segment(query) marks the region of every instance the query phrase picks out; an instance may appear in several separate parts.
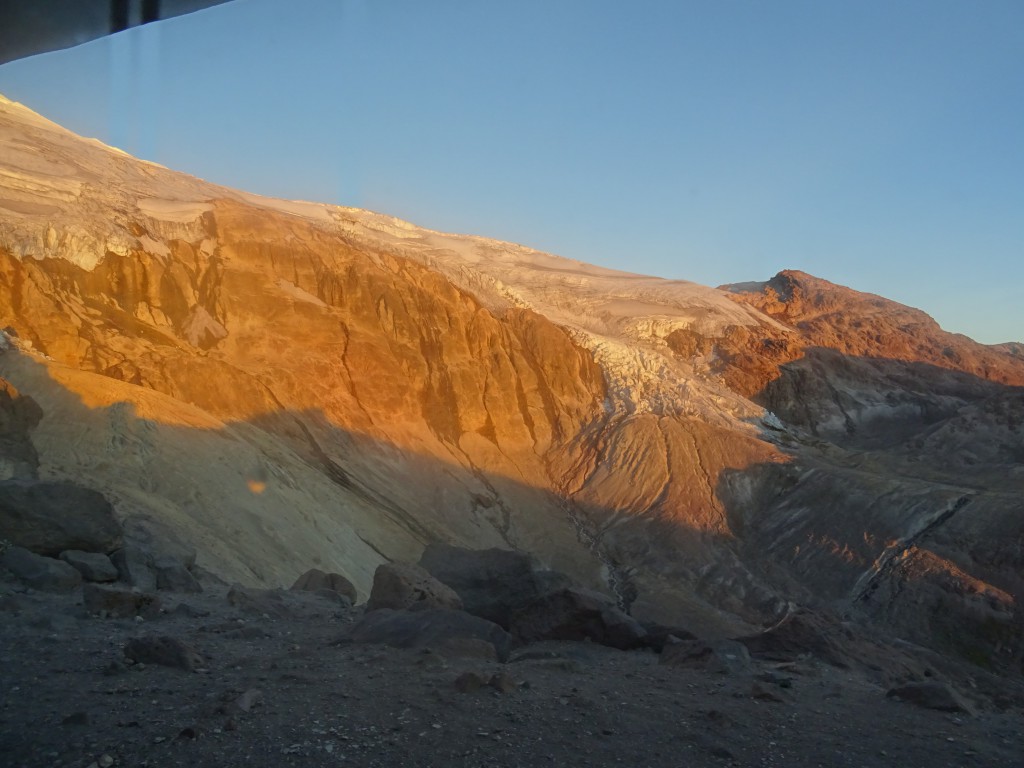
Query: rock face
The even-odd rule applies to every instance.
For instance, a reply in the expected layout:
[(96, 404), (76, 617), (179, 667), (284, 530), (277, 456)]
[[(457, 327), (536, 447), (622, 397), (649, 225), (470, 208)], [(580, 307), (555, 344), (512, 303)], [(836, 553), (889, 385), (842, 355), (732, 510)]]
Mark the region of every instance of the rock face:
[(376, 571), (371, 594), (366, 606), (368, 612), (385, 608), (402, 610), (407, 609), (417, 610), (434, 608), (460, 610), (463, 606), (462, 601), (457, 593), (433, 577), (421, 567), (406, 563), (390, 563), (379, 566)]
[(5, 538), (15, 544), (40, 554), (55, 556), (66, 550), (79, 550), (106, 553), (116, 549), (121, 543), (123, 534), (112, 507), (105, 497), (96, 491), (66, 482), (45, 482), (12, 480), (0, 483), (0, 530)]
[[(1024, 657), (1024, 620), (1017, 595), (1024, 594), (1020, 489), (1024, 476), (1024, 360), (1015, 344), (987, 347), (944, 331), (922, 312), (790, 271), (761, 284), (715, 288), (606, 270), (497, 241), (434, 232), (367, 211), (259, 198), (146, 164), (75, 136), (10, 102), (0, 100), (0, 329), (0, 464), (0, 537), (43, 553), (120, 550), (120, 578), (148, 589), (160, 583), (186, 589), (194, 562), (230, 583), (276, 588), (313, 562), (326, 573), (344, 573), (360, 593), (369, 594), (379, 564), (418, 560), (454, 582), (468, 608), (506, 623), (552, 591), (514, 555), (495, 555), (494, 564), (459, 562), (428, 544), (524, 553), (587, 588), (608, 592), (635, 619), (693, 628), (706, 637), (754, 636), (804, 604), (878, 624), (912, 641), (1018, 672)], [(62, 528), (79, 513), (63, 491), (44, 503), (4, 507), (4, 491), (46, 487), (101, 489), (131, 535), (111, 529), (86, 545)], [(175, 543), (170, 571), (145, 533), (147, 524)], [(516, 589), (473, 586), (489, 579)]]

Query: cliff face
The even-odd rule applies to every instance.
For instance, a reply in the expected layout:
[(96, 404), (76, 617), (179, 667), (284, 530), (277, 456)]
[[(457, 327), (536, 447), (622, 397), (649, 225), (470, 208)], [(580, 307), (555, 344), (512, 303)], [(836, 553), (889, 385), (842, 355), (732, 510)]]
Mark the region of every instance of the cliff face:
[(934, 640), (936, 616), (966, 616), (972, 653), (994, 662), (1019, 655), (1020, 538), (1024, 451), (1021, 435), (1023, 363), (1011, 348), (988, 348), (943, 332), (924, 314), (798, 273), (784, 273), (764, 285), (717, 289), (606, 270), (490, 240), (437, 233), (366, 211), (266, 199), (206, 184), (76, 137), (11, 102), (0, 102), (0, 136), (6, 143), (0, 186), (0, 322), (8, 350), (0, 355), (0, 419), (17, 427), (0, 447), (18, 472), (76, 481), (106, 492), (121, 515), (160, 518), (198, 548), (202, 565), (226, 578), (279, 585), (313, 565), (345, 573), (365, 595), (378, 562), (414, 558), (431, 541), (520, 548), (594, 586), (611, 590), (639, 616), (727, 633), (776, 619), (797, 601), (870, 615), (914, 639)]

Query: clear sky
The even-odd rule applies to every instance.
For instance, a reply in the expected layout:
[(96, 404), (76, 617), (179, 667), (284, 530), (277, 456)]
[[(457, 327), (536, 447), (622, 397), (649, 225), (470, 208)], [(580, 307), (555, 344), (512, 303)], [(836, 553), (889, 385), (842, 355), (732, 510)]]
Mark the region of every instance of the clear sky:
[(1024, 3), (1019, 0), (804, 0), (617, 1), (587, 0), (237, 0), (219, 7), (0, 67), (0, 91), (66, 126), (137, 155), (216, 182), (264, 194), (371, 208), (436, 229), (507, 239), (592, 263), (708, 284), (764, 279), (792, 267), (925, 309), (945, 327), (989, 343), (1024, 339)]

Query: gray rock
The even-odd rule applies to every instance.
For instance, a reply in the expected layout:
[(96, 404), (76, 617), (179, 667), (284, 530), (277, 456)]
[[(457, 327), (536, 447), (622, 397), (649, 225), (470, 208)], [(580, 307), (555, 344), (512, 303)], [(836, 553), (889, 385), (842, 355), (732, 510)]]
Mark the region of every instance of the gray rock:
[(85, 552), (78, 550), (68, 550), (60, 553), (60, 559), (78, 570), (85, 581), (94, 582), (108, 582), (118, 580), (118, 571), (109, 558), (105, 554), (92, 552)]
[(150, 553), (136, 545), (129, 544), (111, 554), (111, 559), (118, 572), (120, 580), (143, 591), (150, 592), (157, 590), (157, 578)]
[(572, 585), (568, 577), (556, 572), (537, 570), (534, 560), (525, 553), (495, 548), (480, 550), (472, 550), (439, 543), (428, 545), (419, 562), (420, 566), (437, 579), (454, 590), (462, 600), (464, 610), (508, 628), (513, 614), (524, 609), (543, 595)]
[(493, 647), (498, 660), (503, 661), (508, 658), (512, 639), (500, 626), (486, 620), (458, 610), (428, 608), (415, 611), (380, 609), (368, 613), (352, 630), (350, 637), (353, 642), (363, 644), (380, 644), (394, 647), (419, 649), (451, 647), (456, 641), (477, 640), (484, 641)]
[(78, 570), (63, 561), (36, 554), (22, 547), (15, 546), (6, 550), (0, 558), (0, 565), (10, 571), (27, 586), (38, 590), (54, 592), (70, 592), (82, 584), (82, 577)]
[(137, 663), (156, 664), (191, 671), (203, 666), (203, 657), (195, 648), (175, 638), (167, 636), (149, 636), (134, 639), (128, 642), (124, 649), (125, 657)]
[(111, 505), (101, 493), (66, 482), (38, 482), (22, 480), (0, 481), (0, 529), (7, 540), (36, 553), (56, 557), (61, 551), (70, 550), (108, 553), (123, 545), (123, 531)]
[(353, 584), (341, 574), (329, 573), (313, 568), (301, 575), (292, 586), (291, 590), (311, 591), (315, 592), (320, 590), (327, 589), (336, 592), (345, 597), (354, 604), (357, 600), (357, 592)]
[(629, 649), (643, 646), (647, 631), (634, 619), (618, 609), (612, 599), (602, 594), (580, 588), (565, 588), (541, 597), (513, 617), (509, 630), (518, 640), (526, 642), (545, 640), (588, 640), (620, 649)]
[(750, 672), (752, 668), (751, 657), (746, 647), (738, 642), (726, 640), (710, 643), (694, 639), (665, 644), (659, 658), (659, 663), (667, 666), (696, 669), (723, 674), (740, 674)]
[(166, 556), (154, 560), (152, 567), (156, 578), (156, 585), (158, 589), (178, 592), (197, 593), (202, 592), (203, 588), (195, 577), (183, 563), (175, 559)]
[(159, 615), (161, 604), (159, 599), (156, 595), (112, 587), (101, 586), (94, 584), (85, 584), (83, 588), (83, 598), (86, 611), (91, 614), (115, 618), (131, 618), (138, 615), (148, 619)]
[(959, 712), (974, 715), (974, 709), (960, 694), (949, 685), (936, 681), (926, 681), (924, 682), (913, 682), (892, 688), (885, 695), (890, 698), (896, 698), (916, 705), (925, 708), (948, 712)]
[(458, 595), (450, 588), (440, 582), (419, 566), (406, 563), (389, 563), (380, 565), (376, 570), (371, 594), (366, 606), (367, 612), (382, 609), (393, 609), (398, 610), (436, 608), (461, 610), (462, 602)]
[(242, 611), (251, 615), (265, 615), (275, 618), (289, 618), (293, 616), (293, 612), (289, 607), (286, 599), (287, 593), (281, 590), (267, 590), (248, 588), (236, 584), (232, 586), (227, 595), (227, 599), (230, 604)]

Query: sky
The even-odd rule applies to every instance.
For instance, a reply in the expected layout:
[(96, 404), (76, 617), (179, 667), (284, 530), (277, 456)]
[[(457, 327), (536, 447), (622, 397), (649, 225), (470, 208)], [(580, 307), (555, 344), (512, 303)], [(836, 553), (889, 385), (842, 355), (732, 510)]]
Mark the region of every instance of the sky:
[(79, 46), (0, 65), (0, 92), (81, 134), (214, 182), (267, 195), (369, 208), (439, 230), (483, 235), (610, 267), (713, 285), (769, 278), (782, 269), (796, 269), (926, 310), (947, 329), (990, 343), (1024, 339), (1024, 7), (1020, 0), (857, 0), (736, 0), (608, 2), (597, 0), (236, 0), (227, 4)]

